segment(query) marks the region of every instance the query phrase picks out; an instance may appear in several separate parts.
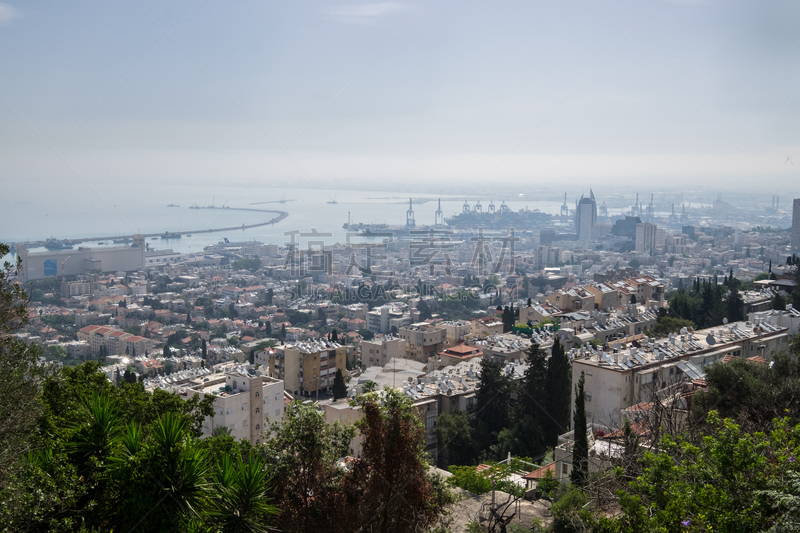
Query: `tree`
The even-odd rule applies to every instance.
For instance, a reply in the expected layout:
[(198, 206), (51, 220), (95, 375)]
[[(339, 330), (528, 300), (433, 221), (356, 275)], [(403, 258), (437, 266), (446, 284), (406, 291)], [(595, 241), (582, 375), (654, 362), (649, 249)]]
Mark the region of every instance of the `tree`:
[(474, 464), (477, 458), (476, 445), (473, 433), (473, 429), (470, 425), (470, 418), (467, 413), (457, 410), (449, 414), (443, 413), (439, 415), (435, 431), (438, 442), (442, 445), (447, 465), (469, 465)]
[(334, 380), (333, 388), (333, 392), (334, 400), (347, 397), (347, 387), (344, 380), (341, 369), (337, 369)]
[(786, 299), (780, 292), (776, 292), (776, 293), (772, 300), (772, 309), (777, 310), (785, 310), (787, 304)]
[(286, 336), (286, 327), (285, 323), (281, 325), (280, 337), (280, 341), (285, 342)]
[(702, 425), (711, 411), (718, 412), (721, 417), (732, 419), (748, 431), (766, 431), (770, 426), (772, 420), (778, 417), (789, 416), (793, 420), (800, 420), (800, 363), (796, 355), (776, 354), (772, 365), (761, 364), (737, 357), (726, 363), (718, 362), (705, 368), (708, 392), (701, 392), (692, 398), (692, 417), (695, 423)]
[(548, 416), (544, 419), (543, 428), (546, 446), (555, 447), (558, 441), (558, 436), (567, 431), (569, 426), (571, 389), (571, 364), (560, 341), (557, 336), (551, 349), (551, 355), (547, 369), (547, 379), (545, 387), (546, 404)]
[(694, 329), (695, 325), (689, 320), (676, 318), (668, 316), (659, 317), (659, 318), (654, 326), (650, 330), (650, 336), (657, 338), (667, 337), (671, 333), (677, 333), (684, 327), (688, 328), (690, 327)]
[(480, 362), (481, 368), (481, 375), (476, 396), (473, 419), (477, 444), (480, 450), (489, 450), (491, 446), (496, 445), (499, 433), (508, 426), (509, 416), (509, 404), (511, 389), (509, 380), (503, 371), (502, 364), (483, 358)]
[[(0, 384), (0, 418), (3, 422), (0, 426), (0, 491), (2, 491), (14, 477), (13, 473), (21, 464), (18, 459), (31, 447), (32, 432), (42, 409), (38, 397), (42, 379), (47, 370), (38, 363), (40, 353), (39, 348), (34, 345), (29, 346), (11, 335), (28, 323), (26, 306), (28, 298), (21, 285), (12, 281), (22, 265), (18, 257), (15, 266), (6, 261), (0, 269)], [(0, 243), (0, 258), (10, 253), (7, 245)]]
[(206, 360), (208, 356), (207, 349), (207, 344), (205, 339), (202, 339), (201, 344), (201, 351), (202, 357), (205, 361)]
[(331, 333), (331, 341), (335, 343), (338, 343), (338, 334), (336, 329), (333, 329)]
[(571, 480), (574, 485), (581, 487), (586, 484), (588, 477), (588, 455), (587, 420), (585, 408), (585, 393), (584, 389), (585, 379), (584, 372), (581, 372), (581, 376), (576, 387), (574, 421), (574, 445), (572, 455), (572, 459), (573, 469), (571, 475)]
[(547, 381), (547, 353), (537, 344), (532, 344), (526, 354), (529, 365), (518, 387), (517, 400), (512, 412), (511, 427), (501, 432), (498, 446), (500, 455), (510, 452), (516, 456), (538, 457), (544, 453), (545, 449), (542, 426), (546, 423), (548, 417), (545, 385)]
[(407, 532), (428, 531), (444, 513), (446, 505), (454, 501), (441, 477), (429, 475), (424, 452), (425, 428), (417, 415), (409, 398), (400, 392), (387, 388), (382, 399), (375, 395), (361, 396), (359, 401), (364, 417), (355, 424), (363, 437), (362, 452), (353, 465), (352, 474), (345, 479), (345, 488), (354, 501), (353, 510), (347, 514), (358, 518), (350, 529), (367, 532)]
[(280, 509), (275, 525), (282, 531), (289, 533), (322, 530), (328, 530), (330, 525), (337, 525), (335, 520), (345, 504), (342, 499), (341, 484), (344, 473), (337, 465), (339, 458), (348, 455), (350, 442), (355, 434), (355, 429), (338, 423), (326, 424), (323, 414), (313, 406), (295, 402), (288, 407), (282, 422), (273, 424), (270, 429), (273, 437), (262, 446), (266, 455), (274, 460), (275, 467), (273, 481), (281, 489), (276, 495), (275, 505)]
[(708, 431), (704, 438), (692, 443), (683, 437), (665, 439), (665, 451), (659, 454), (645, 453), (643, 460), (643, 472), (620, 493), (619, 502), (623, 514), (613, 519), (600, 518), (597, 530), (622, 532), (689, 531), (772, 531), (797, 531), (797, 515), (792, 512), (798, 493), (795, 455), (800, 447), (800, 428), (791, 426), (786, 419), (775, 419), (771, 432), (749, 433), (729, 419), (722, 419), (714, 412), (710, 412), (706, 420)]
[(163, 354), (162, 354), (164, 358), (168, 358), (171, 357), (171, 352), (169, 347), (166, 343), (163, 347)]
[(0, 525), (11, 530), (47, 530), (58, 522), (59, 528), (90, 530), (196, 531), (202, 525), (214, 531), (233, 530), (228, 524), (246, 525), (246, 531), (265, 531), (272, 509), (268, 502), (270, 470), (261, 458), (228, 457), (225, 453), (214, 454), (217, 464), (205, 450), (215, 448), (216, 436), (199, 442), (203, 420), (213, 414), (212, 399), (200, 401), (197, 396), (184, 400), (165, 391), (147, 392), (141, 386), (126, 379), (117, 386), (110, 384), (96, 363), (91, 362), (45, 377), (38, 398), (45, 409), (37, 449), (24, 456), (25, 467), (14, 481), (24, 492), (24, 498), (10, 498), (13, 490), (0, 493)]
[(371, 330), (367, 329), (360, 329), (356, 332), (365, 340), (371, 340), (374, 338), (374, 334)]
[(744, 319), (743, 311), (744, 305), (743, 299), (736, 285), (733, 284), (733, 277), (729, 283), (731, 284), (731, 288), (726, 298), (726, 315), (729, 321), (732, 322), (740, 321)]
[(262, 260), (258, 257), (249, 258), (241, 259), (236, 260), (231, 263), (231, 267), (235, 270), (248, 270), (252, 272), (255, 272), (260, 269), (262, 265)]
[(502, 313), (503, 331), (505, 333), (509, 332), (513, 329), (514, 323), (514, 318), (513, 311), (508, 307), (510, 306), (505, 306)]
[(126, 368), (124, 373), (123, 376), (123, 381), (126, 383), (132, 384), (136, 383), (136, 374), (133, 372), (128, 368)]
[(417, 304), (417, 309), (419, 312), (419, 321), (422, 322), (427, 320), (431, 318), (432, 314), (429, 306), (427, 302), (421, 298)]

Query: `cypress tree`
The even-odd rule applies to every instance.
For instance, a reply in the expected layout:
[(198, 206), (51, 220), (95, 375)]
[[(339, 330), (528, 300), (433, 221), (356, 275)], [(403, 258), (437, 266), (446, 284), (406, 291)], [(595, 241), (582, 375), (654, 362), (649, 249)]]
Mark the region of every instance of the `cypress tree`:
[(585, 378), (583, 371), (576, 387), (575, 406), (574, 416), (573, 420), (574, 424), (574, 442), (572, 459), (573, 467), (571, 475), (571, 480), (573, 484), (580, 487), (585, 485), (588, 477), (588, 449), (587, 426), (587, 419), (585, 409), (585, 392), (584, 390)]
[(552, 351), (547, 370), (547, 379), (545, 387), (547, 413), (544, 425), (545, 445), (553, 447), (557, 445), (559, 435), (567, 431), (569, 426), (571, 390), (571, 365), (560, 341), (557, 337), (552, 347)]
[(542, 426), (547, 417), (545, 397), (545, 385), (547, 381), (547, 353), (537, 344), (532, 344), (526, 353), (529, 366), (520, 382), (518, 397), (513, 413), (513, 432), (524, 445), (524, 450), (517, 450), (522, 455), (533, 457), (541, 455), (545, 450), (543, 439)]
[(337, 369), (334, 380), (333, 389), (334, 401), (347, 396), (347, 389), (341, 369)]

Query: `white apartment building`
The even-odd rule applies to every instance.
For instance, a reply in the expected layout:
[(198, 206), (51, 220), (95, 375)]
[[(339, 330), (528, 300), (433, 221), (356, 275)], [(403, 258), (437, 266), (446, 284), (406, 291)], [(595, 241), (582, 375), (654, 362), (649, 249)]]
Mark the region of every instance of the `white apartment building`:
[(239, 367), (220, 376), (213, 375), (211, 380), (188, 390), (188, 394), (197, 393), (201, 399), (208, 395), (215, 395), (213, 407), (215, 412), (214, 417), (207, 417), (203, 425), (203, 436), (210, 436), (215, 428), (226, 427), (235, 439), (247, 439), (254, 444), (261, 443), (264, 432), (268, 430), (271, 423), (281, 421), (284, 410), (284, 381), (270, 377), (263, 372), (248, 370), (244, 367)]
[(693, 332), (685, 329), (664, 339), (650, 339), (646, 337), (639, 341), (640, 347), (615, 345), (613, 352), (601, 352), (590, 346), (571, 351), (574, 384), (580, 379), (581, 372), (585, 372), (586, 409), (587, 419), (614, 427), (618, 425), (621, 410), (641, 402), (651, 401), (654, 394), (664, 394), (683, 381), (702, 379), (705, 367), (726, 357), (760, 357), (769, 360), (774, 352), (788, 349), (788, 329), (758, 318), (756, 322), (740, 322)]
[(654, 251), (656, 246), (656, 237), (657, 225), (647, 222), (643, 222), (636, 225), (635, 244), (635, 251), (640, 252), (649, 253)]
[(411, 324), (411, 315), (398, 308), (389, 305), (385, 305), (374, 309), (367, 314), (367, 328), (373, 332), (390, 333), (393, 327), (398, 330), (403, 327), (407, 326)]

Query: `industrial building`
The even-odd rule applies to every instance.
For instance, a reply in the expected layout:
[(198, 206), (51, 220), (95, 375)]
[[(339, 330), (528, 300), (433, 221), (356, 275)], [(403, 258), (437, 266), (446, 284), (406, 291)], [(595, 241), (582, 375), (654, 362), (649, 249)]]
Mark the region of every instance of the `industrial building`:
[(134, 235), (131, 246), (124, 246), (101, 248), (80, 247), (75, 249), (29, 253), (25, 244), (17, 244), (17, 255), (22, 261), (21, 280), (25, 282), (50, 277), (70, 275), (81, 275), (98, 270), (102, 272), (137, 271), (144, 268), (146, 249), (144, 235)]

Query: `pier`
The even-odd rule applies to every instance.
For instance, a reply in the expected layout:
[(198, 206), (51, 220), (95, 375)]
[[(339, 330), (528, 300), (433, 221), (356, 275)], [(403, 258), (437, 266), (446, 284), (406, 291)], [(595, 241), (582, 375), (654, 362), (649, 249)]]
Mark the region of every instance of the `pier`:
[[(212, 209), (230, 211), (246, 211), (266, 213), (275, 213), (278, 215), (267, 221), (258, 223), (207, 229), (172, 231), (142, 234), (146, 238), (158, 237), (173, 238), (177, 238), (186, 234), (196, 234), (220, 232), (225, 231), (242, 230), (276, 224), (289, 216), (287, 211), (271, 210), (251, 208), (237, 208), (225, 206), (218, 207), (214, 206), (204, 206), (206, 207), (193, 206), (192, 209)], [(62, 244), (66, 247), (85, 242), (96, 241), (112, 241), (117, 240), (132, 239), (134, 235), (122, 235), (89, 237), (77, 239), (65, 239), (56, 241)], [(28, 242), (24, 243), (30, 248), (43, 246), (54, 241), (42, 241)]]

